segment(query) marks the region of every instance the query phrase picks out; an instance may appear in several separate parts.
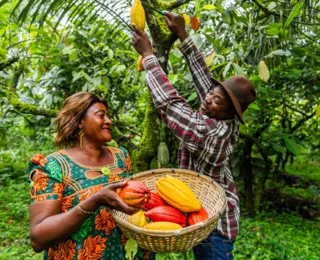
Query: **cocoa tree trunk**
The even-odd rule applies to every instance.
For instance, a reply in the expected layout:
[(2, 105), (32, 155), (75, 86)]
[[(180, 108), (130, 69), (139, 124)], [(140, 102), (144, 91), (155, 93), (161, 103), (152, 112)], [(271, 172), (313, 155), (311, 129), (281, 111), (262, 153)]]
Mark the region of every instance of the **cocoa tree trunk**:
[[(153, 158), (156, 156), (159, 143), (159, 135), (160, 127), (157, 119), (159, 118), (159, 114), (156, 108), (154, 107), (151, 95), (148, 96), (147, 107), (144, 122), (144, 131), (142, 135), (142, 140), (139, 149), (134, 156), (135, 165), (134, 166), (136, 171), (143, 171), (148, 169)], [(169, 31), (163, 16), (157, 13), (146, 11), (146, 20), (151, 34), (155, 56), (157, 57), (162, 69), (167, 73), (167, 68), (169, 52), (172, 45), (176, 39)], [(170, 10), (190, 1), (191, 0), (163, 1), (151, 1), (151, 3), (157, 10)], [(148, 8), (144, 9), (148, 10)]]
[(242, 170), (244, 171), (244, 178), (245, 194), (246, 206), (247, 212), (249, 217), (253, 217), (255, 213), (254, 211), (254, 207), (253, 186), (253, 176), (251, 160), (251, 155), (253, 143), (251, 140), (246, 140), (245, 144), (246, 143), (244, 151), (244, 166)]

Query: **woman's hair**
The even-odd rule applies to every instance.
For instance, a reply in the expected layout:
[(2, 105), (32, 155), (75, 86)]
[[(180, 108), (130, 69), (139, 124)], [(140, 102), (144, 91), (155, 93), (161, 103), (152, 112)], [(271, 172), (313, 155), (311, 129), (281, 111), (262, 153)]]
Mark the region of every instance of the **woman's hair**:
[(55, 138), (55, 143), (57, 146), (64, 147), (71, 146), (75, 144), (78, 138), (79, 130), (78, 126), (81, 120), (90, 106), (91, 106), (95, 103), (101, 103), (105, 105), (108, 110), (108, 104), (106, 100), (90, 92), (80, 92), (71, 96), (66, 99), (61, 110), (58, 114), (55, 120), (54, 124), (56, 128), (57, 134)]

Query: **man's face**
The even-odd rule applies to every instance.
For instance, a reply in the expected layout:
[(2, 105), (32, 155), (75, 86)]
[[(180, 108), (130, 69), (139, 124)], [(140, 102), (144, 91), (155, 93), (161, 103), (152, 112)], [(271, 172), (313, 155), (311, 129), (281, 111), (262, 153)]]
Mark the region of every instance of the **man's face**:
[(222, 120), (225, 119), (230, 119), (234, 117), (234, 111), (233, 106), (230, 99), (226, 93), (221, 86), (216, 86), (208, 93), (207, 93), (205, 98), (203, 102), (201, 103), (199, 111), (201, 114), (206, 115), (211, 118), (214, 118)]

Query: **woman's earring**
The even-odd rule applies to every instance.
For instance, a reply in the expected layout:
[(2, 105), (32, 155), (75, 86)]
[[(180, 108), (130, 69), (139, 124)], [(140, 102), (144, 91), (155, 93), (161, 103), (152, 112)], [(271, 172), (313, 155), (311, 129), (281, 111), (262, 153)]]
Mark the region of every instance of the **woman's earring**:
[(83, 147), (83, 140), (84, 132), (83, 134), (82, 129), (79, 133), (79, 137), (80, 147), (81, 150)]

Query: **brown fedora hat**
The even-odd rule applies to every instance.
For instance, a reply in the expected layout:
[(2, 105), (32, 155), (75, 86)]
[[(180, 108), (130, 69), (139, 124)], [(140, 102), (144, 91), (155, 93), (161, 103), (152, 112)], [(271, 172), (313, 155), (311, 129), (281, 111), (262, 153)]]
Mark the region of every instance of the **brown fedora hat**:
[(256, 93), (254, 88), (252, 84), (249, 80), (242, 76), (233, 76), (228, 79), (222, 82), (219, 81), (213, 78), (212, 79), (215, 85), (217, 84), (221, 86), (229, 96), (232, 103), (235, 109), (236, 115), (240, 121), (240, 122), (244, 124), (243, 117), (242, 115), (251, 103), (255, 101), (256, 97)]

